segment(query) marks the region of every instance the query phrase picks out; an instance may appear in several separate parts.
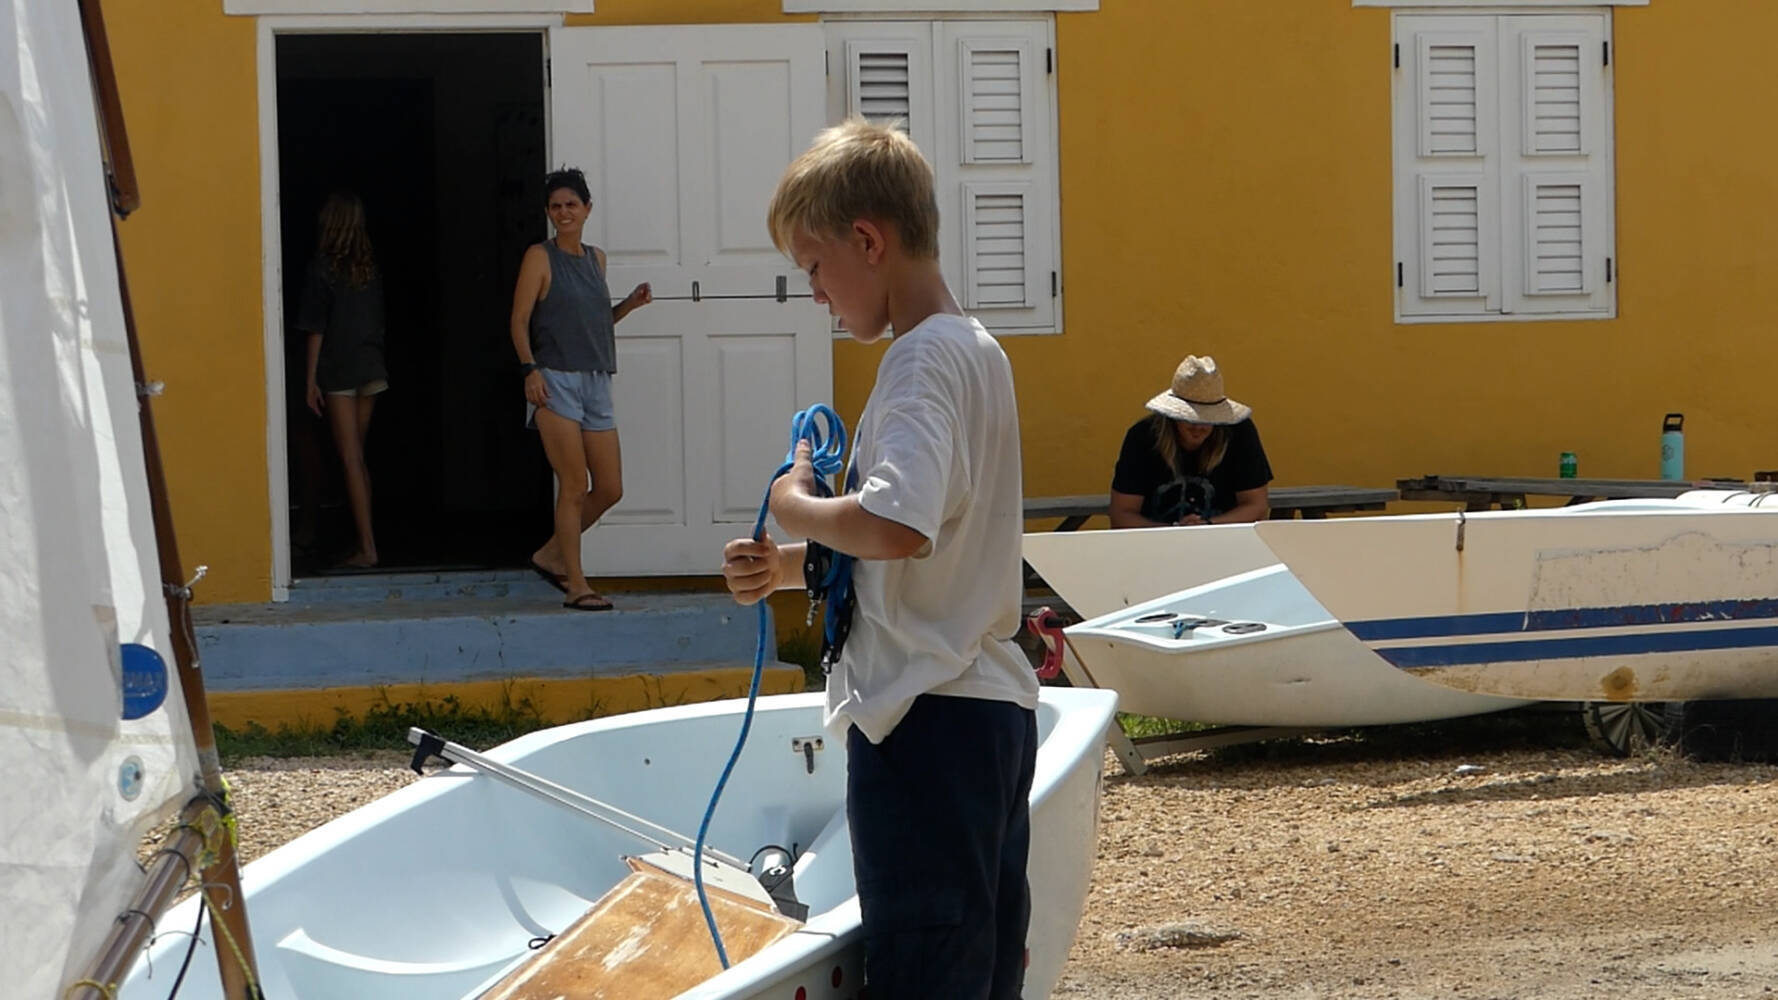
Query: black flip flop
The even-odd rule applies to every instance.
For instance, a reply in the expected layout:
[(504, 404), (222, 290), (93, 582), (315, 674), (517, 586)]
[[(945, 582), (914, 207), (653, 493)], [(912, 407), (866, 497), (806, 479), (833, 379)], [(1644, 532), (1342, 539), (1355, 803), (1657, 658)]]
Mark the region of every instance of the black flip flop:
[(588, 593), (564, 602), (563, 607), (571, 610), (591, 612), (606, 611), (612, 610), (613, 606), (609, 600), (596, 593)]
[(530, 563), (530, 567), (538, 575), (551, 585), (563, 593), (567, 593), (565, 579), (548, 570), (533, 559)]

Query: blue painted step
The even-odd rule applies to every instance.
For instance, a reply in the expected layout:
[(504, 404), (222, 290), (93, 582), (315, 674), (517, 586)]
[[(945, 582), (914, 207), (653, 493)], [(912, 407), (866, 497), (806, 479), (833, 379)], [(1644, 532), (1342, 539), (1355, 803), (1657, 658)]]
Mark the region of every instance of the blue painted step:
[(545, 600), (560, 593), (531, 570), (503, 570), (351, 574), (295, 580), (289, 589), (289, 604), (300, 605), (328, 602), (421, 601), (467, 598), (498, 598), (509, 597)]
[[(757, 611), (737, 605), (724, 593), (611, 593), (614, 610), (592, 613), (562, 609), (560, 593), (534, 577), (536, 588), (520, 578), (481, 579), (493, 574), (411, 574), (330, 580), (303, 597), (282, 604), (208, 605), (193, 610), (207, 687), (215, 692), (500, 679), (510, 677), (595, 677), (708, 669), (713, 665), (752, 666), (757, 638)], [(401, 595), (365, 599), (369, 592)], [(775, 644), (768, 644), (768, 660), (775, 661)]]

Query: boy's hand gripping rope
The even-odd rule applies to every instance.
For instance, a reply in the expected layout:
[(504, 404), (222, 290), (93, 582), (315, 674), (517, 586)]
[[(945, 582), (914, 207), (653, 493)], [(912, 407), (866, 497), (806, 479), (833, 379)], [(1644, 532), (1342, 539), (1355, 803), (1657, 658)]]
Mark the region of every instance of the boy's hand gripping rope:
[[(843, 422), (830, 407), (818, 403), (793, 415), (790, 432), (790, 447), (783, 464), (771, 475), (753, 533), (754, 540), (763, 540), (772, 484), (794, 467), (798, 443), (810, 442), (817, 494), (831, 497), (834, 492), (827, 479), (843, 469), (847, 436)], [(761, 682), (770, 625), (766, 598), (758, 601), (758, 639), (747, 705), (737, 742), (717, 782), (697, 833), (693, 861), (694, 883), (722, 968), (730, 966), (702, 879), (704, 844), (708, 828), (728, 779), (746, 743)], [(836, 610), (849, 592), (851, 558), (808, 542), (810, 557), (805, 560), (805, 575), (811, 600), (810, 621), (824, 598), (830, 607), (826, 627), (827, 645), (834, 644)]]

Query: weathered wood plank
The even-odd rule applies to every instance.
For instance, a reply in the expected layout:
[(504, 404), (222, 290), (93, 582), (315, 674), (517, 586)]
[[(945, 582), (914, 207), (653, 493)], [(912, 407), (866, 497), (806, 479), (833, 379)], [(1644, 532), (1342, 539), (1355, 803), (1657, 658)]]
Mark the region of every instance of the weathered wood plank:
[[(575, 923), (540, 949), (538, 955), (502, 979), (482, 1000), (619, 1000), (668, 1000), (722, 971), (693, 884), (630, 858), (631, 872)], [(735, 895), (709, 888), (708, 895), (731, 965), (755, 954), (800, 927), (800, 923)]]
[(1672, 498), (1694, 489), (1716, 486), (1739, 486), (1745, 484), (1730, 480), (1675, 481), (1663, 480), (1586, 479), (1454, 476), (1437, 475), (1397, 480), (1397, 488), (1403, 500), (1472, 501), (1481, 498), (1522, 498), (1526, 496), (1568, 497), (1571, 501), (1582, 500), (1654, 498)]

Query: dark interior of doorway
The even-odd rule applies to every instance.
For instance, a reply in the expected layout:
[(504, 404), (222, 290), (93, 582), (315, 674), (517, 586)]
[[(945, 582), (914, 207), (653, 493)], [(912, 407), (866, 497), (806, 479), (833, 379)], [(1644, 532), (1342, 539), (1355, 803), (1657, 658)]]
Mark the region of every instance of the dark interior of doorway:
[(279, 151), (293, 576), (344, 572), (339, 561), (356, 547), (340, 466), (327, 425), (305, 407), (305, 344), (293, 324), (305, 270), (315, 251), (317, 212), (330, 189), (348, 188), (361, 196), (385, 288), (387, 390), (377, 401), (366, 444), (380, 571), (520, 566), (551, 529), (552, 479), (535, 432), (524, 429), (525, 405), (506, 323), (518, 265), (526, 246), (547, 236), (542, 204), (545, 157), (543, 40), (540, 34), (415, 34), (281, 35), (277, 41)]

